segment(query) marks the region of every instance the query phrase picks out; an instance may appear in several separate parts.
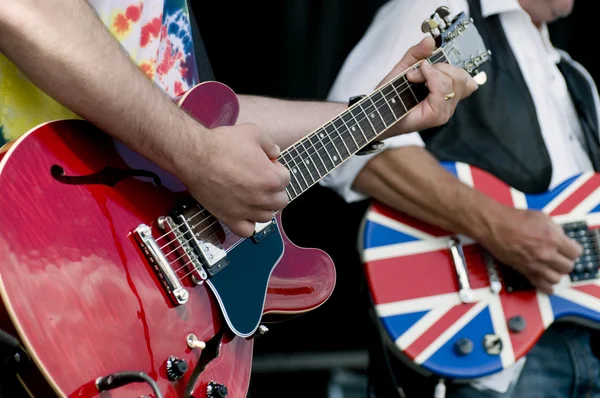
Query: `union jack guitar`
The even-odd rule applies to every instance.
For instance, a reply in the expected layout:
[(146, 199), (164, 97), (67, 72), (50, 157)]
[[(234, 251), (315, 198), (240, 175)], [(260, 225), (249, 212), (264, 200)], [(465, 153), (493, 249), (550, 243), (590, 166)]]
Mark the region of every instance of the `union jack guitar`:
[[(88, 398), (109, 393), (111, 397), (221, 398), (246, 396), (251, 368), (253, 338), (268, 330), (261, 324), (270, 313), (295, 315), (315, 308), (327, 301), (335, 284), (335, 269), (329, 256), (322, 251), (298, 248), (285, 237), (279, 212), (271, 222), (257, 226), (254, 236), (243, 240), (193, 200), (181, 182), (81, 119), (49, 122), (30, 131), (0, 153), (0, 185), (6, 194), (0, 196), (0, 326), (18, 337), (35, 366), (18, 374), (34, 395)], [(292, 201), (351, 156), (360, 151), (427, 97), (428, 91), (424, 84), (411, 84), (403, 73), (281, 153), (279, 161), (291, 171), (291, 183), (285, 190)], [(443, 8), (439, 23), (429, 25), (438, 38), (438, 48), (426, 62), (448, 62), (473, 74), (490, 58), (474, 25), (462, 14), (450, 22)], [(212, 82), (194, 87), (180, 99), (179, 105), (207, 127), (235, 124), (240, 108), (235, 94), (223, 84)]]
[(517, 208), (543, 211), (564, 228), (567, 234), (584, 246), (584, 253), (576, 262), (573, 272), (563, 277), (550, 296), (534, 289), (520, 274), (497, 261), (472, 239), (445, 231), (376, 202), (371, 205), (364, 217), (359, 246), (377, 319), (398, 353), (426, 371), (448, 378), (471, 379), (497, 372), (509, 366), (527, 353), (547, 328), (555, 321), (566, 320), (592, 325), (600, 321), (600, 287), (598, 254), (600, 247), (600, 173), (585, 173), (565, 181), (553, 190), (537, 195), (529, 195), (515, 190), (485, 171), (463, 163), (443, 163), (444, 167), (464, 183), (507, 205)]

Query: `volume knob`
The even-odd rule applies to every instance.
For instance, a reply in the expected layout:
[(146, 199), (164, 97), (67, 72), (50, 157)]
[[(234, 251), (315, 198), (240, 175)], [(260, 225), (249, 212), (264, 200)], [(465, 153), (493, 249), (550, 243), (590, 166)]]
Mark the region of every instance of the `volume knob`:
[(208, 384), (207, 389), (207, 398), (226, 398), (228, 395), (228, 390), (226, 386), (222, 384), (217, 383), (213, 381), (212, 381)]
[(168, 379), (172, 381), (176, 381), (182, 378), (188, 369), (188, 365), (186, 361), (173, 356), (170, 356), (166, 363), (166, 368)]

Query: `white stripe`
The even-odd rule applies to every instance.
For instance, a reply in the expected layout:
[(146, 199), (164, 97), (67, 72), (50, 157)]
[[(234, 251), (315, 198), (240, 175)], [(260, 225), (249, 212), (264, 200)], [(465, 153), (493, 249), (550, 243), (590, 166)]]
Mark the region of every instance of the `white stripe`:
[(594, 175), (594, 172), (590, 172), (588, 173), (584, 173), (579, 177), (544, 207), (542, 211), (548, 214), (554, 210), (566, 199), (572, 194)]
[[(435, 251), (449, 248), (448, 247), (449, 237), (440, 237), (422, 241), (415, 241), (371, 248), (364, 250), (362, 257), (363, 262), (373, 261), (390, 258), (399, 257)], [(460, 235), (459, 236), (463, 246), (469, 245), (474, 243), (473, 239)]]
[(600, 202), (600, 189), (597, 188), (589, 195), (578, 205), (570, 212), (572, 214), (583, 215), (587, 214), (597, 206)]
[(489, 308), (495, 334), (501, 338), (503, 346), (500, 357), (503, 368), (506, 368), (515, 362), (515, 357), (508, 329), (505, 315), (499, 295), (492, 295), (489, 300)]
[(488, 305), (485, 301), (480, 301), (455, 322), (447, 329), (432, 343), (416, 357), (414, 361), (419, 365), (426, 361), (432, 355), (440, 349), (445, 344), (457, 333), (484, 309)]
[(425, 232), (420, 230), (397, 221), (379, 213), (375, 212), (369, 212), (367, 216), (368, 220), (375, 222), (389, 228), (420, 239), (430, 239), (434, 238), (434, 236)]
[(600, 312), (600, 299), (594, 297), (580, 291), (572, 289), (566, 289), (555, 292), (555, 296), (561, 297), (594, 311)]
[(528, 207), (527, 203), (526, 196), (524, 193), (513, 188), (511, 188), (510, 191), (513, 203), (515, 208), (520, 209), (527, 209)]
[(455, 163), (457, 174), (458, 179), (468, 186), (473, 187), (474, 185), (471, 169), (469, 165), (464, 163), (456, 162), (458, 163)]
[(440, 306), (437, 306), (420, 319), (419, 321), (414, 324), (394, 342), (400, 350), (404, 350), (441, 318), (453, 305), (444, 304)]
[(548, 295), (537, 290), (537, 298), (541, 316), (543, 324), (545, 329), (549, 327), (554, 321), (554, 316), (551, 305), (550, 300)]
[(460, 304), (461, 302), (458, 292), (455, 293), (449, 293), (441, 295), (425, 297), (376, 305), (375, 308), (376, 312), (379, 317), (385, 317), (428, 310), (430, 310), (436, 307), (441, 306), (447, 303), (449, 307)]

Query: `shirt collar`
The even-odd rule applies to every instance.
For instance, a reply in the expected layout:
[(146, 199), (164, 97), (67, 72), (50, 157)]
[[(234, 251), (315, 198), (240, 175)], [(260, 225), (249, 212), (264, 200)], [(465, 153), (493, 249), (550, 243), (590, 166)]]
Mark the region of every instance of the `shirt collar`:
[(480, 0), (481, 4), (482, 14), (484, 18), (497, 14), (505, 13), (506, 12), (522, 10), (522, 8), (518, 1), (519, 0)]

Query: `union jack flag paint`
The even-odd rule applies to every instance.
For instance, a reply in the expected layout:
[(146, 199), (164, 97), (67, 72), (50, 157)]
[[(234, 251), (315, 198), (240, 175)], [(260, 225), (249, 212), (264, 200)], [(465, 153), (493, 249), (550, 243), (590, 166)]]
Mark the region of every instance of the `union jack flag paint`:
[[(560, 225), (584, 221), (590, 230), (579, 233), (588, 238), (584, 253), (577, 264), (580, 274), (565, 275), (550, 296), (530, 288), (510, 291), (502, 272), (498, 273), (502, 288), (497, 294), (490, 287), (490, 270), (482, 247), (466, 236), (460, 236), (473, 299), (467, 303), (461, 302), (457, 272), (448, 245), (453, 234), (396, 211), (377, 202), (372, 204), (365, 216), (359, 245), (376, 313), (383, 329), (401, 352), (417, 365), (443, 377), (471, 379), (497, 372), (509, 366), (526, 354), (544, 332), (556, 319), (565, 318), (581, 322), (600, 322), (600, 281), (598, 277), (598, 233), (600, 226), (600, 174), (587, 173), (571, 178), (552, 190), (539, 195), (527, 195), (512, 188), (486, 172), (463, 163), (443, 163), (444, 167), (466, 184), (509, 206), (546, 212)], [(459, 341), (468, 342), (466, 351), (457, 350)]]

